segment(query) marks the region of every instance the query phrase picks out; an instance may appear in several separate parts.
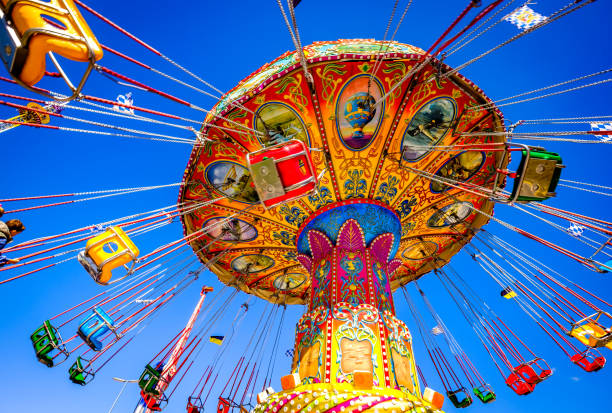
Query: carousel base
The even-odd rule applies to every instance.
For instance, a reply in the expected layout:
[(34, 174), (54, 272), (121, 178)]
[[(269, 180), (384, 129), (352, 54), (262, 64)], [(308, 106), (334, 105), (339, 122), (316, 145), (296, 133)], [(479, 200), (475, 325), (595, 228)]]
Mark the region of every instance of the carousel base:
[(352, 384), (333, 384), (321, 383), (319, 384), (307, 384), (298, 386), (292, 389), (270, 395), (264, 402), (259, 404), (253, 409), (251, 413), (309, 413), (354, 413), (361, 412), (400, 413), (404, 412), (417, 413), (444, 413), (434, 408), (426, 402), (410, 394), (397, 390), (377, 386), (367, 390), (356, 390)]

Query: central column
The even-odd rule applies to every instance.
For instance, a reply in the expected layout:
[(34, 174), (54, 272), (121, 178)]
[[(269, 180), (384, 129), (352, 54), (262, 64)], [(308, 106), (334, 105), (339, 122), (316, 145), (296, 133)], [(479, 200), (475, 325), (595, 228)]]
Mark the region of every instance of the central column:
[(355, 376), (367, 377), (371, 373), (373, 387), (396, 389), (420, 398), (420, 391), (412, 350), (411, 335), (405, 324), (396, 318), (389, 278), (401, 263), (393, 258), (398, 248), (401, 234), (401, 227), (398, 216), (385, 205), (363, 200), (334, 204), (320, 211), (305, 224), (298, 238), (298, 259), (310, 274), (311, 282), (307, 313), (300, 319), (297, 325), (293, 372), (299, 372), (302, 382), (361, 385)]

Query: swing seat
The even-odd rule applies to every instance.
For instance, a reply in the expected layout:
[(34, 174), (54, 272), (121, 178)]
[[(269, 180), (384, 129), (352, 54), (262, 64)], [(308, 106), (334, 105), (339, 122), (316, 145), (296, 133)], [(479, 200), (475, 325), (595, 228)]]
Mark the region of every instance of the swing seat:
[(159, 383), (161, 379), (161, 372), (163, 371), (163, 367), (160, 366), (158, 369), (154, 368), (149, 364), (147, 364), (144, 370), (139, 379), (138, 384), (141, 389), (142, 393), (148, 396), (152, 396), (156, 397), (161, 394), (157, 388)]
[(496, 399), (496, 395), (493, 391), (488, 385), (483, 385), (485, 386), (480, 386), (473, 389), (474, 394), (482, 403), (486, 404), (492, 402)]
[(592, 354), (593, 349), (587, 349), (586, 351), (576, 354), (569, 359), (580, 367), (587, 372), (593, 372), (601, 370), (606, 364), (606, 359), (597, 352), (597, 356)]
[[(103, 52), (101, 47), (72, 0), (49, 0), (37, 2), (25, 0), (0, 0), (0, 56), (11, 75), (26, 85), (31, 86), (41, 80), (45, 73), (46, 54), (52, 52), (71, 60), (91, 63), (87, 73), (91, 71), (94, 62), (102, 58)], [(48, 22), (53, 21), (54, 25)]]
[(513, 372), (506, 378), (505, 383), (518, 395), (526, 395), (532, 392), (535, 388), (535, 384), (528, 383), (521, 378), (518, 374)]
[(295, 139), (283, 143), (265, 148), (247, 155), (247, 164), (260, 200), (267, 209), (275, 206), (313, 193), (316, 189), (317, 179), (309, 148), (301, 141)]
[(230, 401), (224, 398), (220, 397), (219, 400), (217, 408), (217, 413), (228, 413), (230, 408), (232, 407)]
[(101, 337), (111, 330), (115, 334), (114, 320), (105, 312), (100, 308), (95, 308), (90, 315), (83, 319), (78, 329), (78, 334), (93, 351), (100, 351), (104, 345), (101, 341), (103, 337)]
[(75, 362), (69, 369), (69, 378), (73, 383), (78, 384), (83, 386), (87, 384), (93, 380), (95, 373), (89, 370), (85, 370), (85, 366), (90, 362), (78, 356)]
[(186, 407), (187, 411), (187, 413), (203, 413), (204, 411), (204, 407), (203, 402), (200, 397), (195, 397), (191, 396), (188, 398), (188, 402)]
[(473, 400), (467, 391), (468, 390), (463, 387), (459, 389), (454, 391), (446, 391), (447, 396), (454, 406), (456, 408), (465, 408), (471, 405)]
[(572, 324), (571, 330), (567, 332), (567, 334), (577, 339), (582, 343), (591, 348), (607, 347), (607, 348), (612, 350), (612, 333), (611, 329), (602, 327), (599, 322), (600, 316), (605, 315), (608, 319), (612, 318), (609, 314), (600, 310), (599, 312), (587, 317)]
[[(79, 261), (96, 282), (102, 285), (107, 285), (119, 281), (129, 275), (134, 267), (135, 261), (139, 254), (139, 250), (120, 227), (109, 227), (105, 232), (88, 240), (85, 250), (78, 254)], [(110, 282), (112, 275), (111, 271), (120, 266), (126, 266), (127, 274), (119, 279)], [(131, 267), (127, 268), (126, 264), (132, 263)]]
[(142, 390), (140, 394), (148, 409), (152, 411), (159, 411), (163, 410), (161, 404), (163, 400), (158, 400), (156, 397), (149, 394), (144, 393)]
[(607, 273), (611, 271), (612, 271), (612, 260), (609, 260), (602, 264), (598, 267), (601, 272), (603, 273)]
[(556, 153), (546, 151), (540, 148), (532, 148), (528, 147), (522, 150), (522, 157), (518, 169), (510, 199), (518, 202), (543, 201), (555, 195), (554, 191), (559, 181), (563, 166), (561, 157)]
[[(536, 358), (528, 362), (521, 364), (514, 369), (514, 372), (522, 378), (526, 382), (533, 385), (538, 384), (552, 375), (552, 371), (543, 359), (539, 358)], [(541, 365), (543, 363), (544, 367)]]
[(48, 367), (54, 367), (54, 359), (58, 354), (63, 354), (64, 358), (60, 362), (64, 361), (68, 358), (69, 354), (62, 342), (61, 336), (56, 328), (52, 326), (49, 320), (45, 320), (39, 328), (34, 331), (30, 337), (32, 343), (35, 351), (37, 359)]

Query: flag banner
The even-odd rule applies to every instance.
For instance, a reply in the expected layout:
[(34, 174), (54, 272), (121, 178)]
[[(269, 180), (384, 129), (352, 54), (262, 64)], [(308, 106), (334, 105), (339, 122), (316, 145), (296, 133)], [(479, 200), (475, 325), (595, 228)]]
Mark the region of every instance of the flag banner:
[[(123, 105), (133, 106), (134, 102), (131, 91), (124, 95), (121, 94), (117, 96), (116, 101), (117, 102)], [(127, 114), (134, 115), (134, 110), (135, 109), (117, 105), (112, 106), (112, 110), (123, 113)]]
[(209, 339), (210, 341), (211, 342), (218, 345), (221, 345), (224, 339), (224, 336), (211, 335)]
[(505, 298), (508, 299), (509, 299), (513, 298), (517, 296), (516, 292), (513, 291), (512, 288), (508, 287), (501, 291), (500, 295)]
[(439, 325), (437, 325), (433, 327), (431, 331), (433, 335), (439, 335), (443, 334), (444, 331), (443, 330)]
[(572, 236), (576, 237), (580, 237), (583, 233), (586, 228), (585, 226), (571, 222), (567, 230)]
[(591, 129), (594, 131), (610, 131), (610, 135), (598, 135), (598, 136), (603, 142), (607, 142), (612, 140), (612, 122), (607, 122), (609, 123), (590, 123)]
[(513, 12), (509, 15), (503, 19), (517, 26), (519, 29), (526, 30), (547, 19), (547, 17), (540, 14), (536, 12), (528, 6), (524, 5)]
[(290, 358), (293, 358), (294, 356), (294, 349), (288, 349), (287, 351), (286, 349), (285, 355)]

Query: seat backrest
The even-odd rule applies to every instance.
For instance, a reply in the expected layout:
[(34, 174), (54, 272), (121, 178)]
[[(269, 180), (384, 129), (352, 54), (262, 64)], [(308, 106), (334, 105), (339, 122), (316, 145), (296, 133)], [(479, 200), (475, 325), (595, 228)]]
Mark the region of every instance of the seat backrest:
[(515, 373), (511, 373), (506, 379), (506, 384), (518, 395), (525, 395), (530, 393), (535, 389), (535, 384), (528, 383), (522, 379), (519, 375)]
[[(51, 51), (69, 59), (82, 62), (96, 61), (102, 58), (103, 50), (72, 0), (48, 0), (39, 4), (29, 1), (18, 0), (13, 2), (8, 12), (8, 16), (21, 39), (23, 50), (27, 50), (26, 58), (12, 65), (12, 74), (27, 85), (31, 86), (38, 82), (44, 75), (46, 54)], [(10, 0), (1, 0), (6, 7)], [(52, 18), (53, 24), (49, 23)]]
[(531, 364), (527, 363), (523, 363), (515, 368), (515, 372), (526, 382), (532, 384), (536, 384), (541, 381), (541, 379), (534, 369)]
[(482, 387), (477, 387), (473, 389), (474, 394), (475, 394), (480, 401), (486, 404), (491, 402), (495, 400), (496, 396), (494, 392), (489, 388), (484, 386), (480, 386)]

